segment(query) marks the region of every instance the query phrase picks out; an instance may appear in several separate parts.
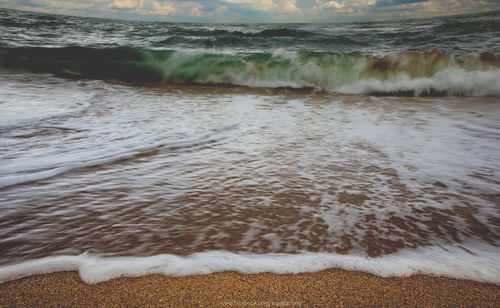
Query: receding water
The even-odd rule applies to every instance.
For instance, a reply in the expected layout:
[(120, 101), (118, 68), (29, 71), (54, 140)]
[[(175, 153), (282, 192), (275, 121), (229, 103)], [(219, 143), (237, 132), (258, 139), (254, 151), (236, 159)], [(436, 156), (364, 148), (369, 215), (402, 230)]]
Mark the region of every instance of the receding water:
[[(44, 257), (65, 256), (59, 265), (36, 265), (47, 270), (79, 267), (71, 256), (89, 255), (103, 257), (142, 257), (140, 274), (167, 264), (177, 274), (186, 260), (205, 270), (249, 270), (269, 270), (277, 257), (290, 266), (277, 272), (317, 270), (331, 265), (394, 275), (416, 271), (497, 282), (500, 226), (500, 123), (498, 49), (495, 36), (481, 42), (493, 49), (471, 50), (468, 44), (457, 44), (464, 52), (455, 52), (431, 41), (426, 43), (443, 50), (421, 52), (408, 45), (398, 45), (409, 53), (395, 53), (379, 58), (395, 46), (389, 38), (377, 50), (371, 42), (361, 43), (360, 54), (346, 54), (333, 43), (331, 54), (321, 49), (325, 42), (314, 45), (312, 54), (301, 40), (312, 40), (324, 25), (301, 25), (295, 30), (285, 25), (216, 25), (156, 24), (98, 20), (101, 25), (128, 25), (109, 32), (112, 38), (100, 36), (91, 19), (51, 16), (55, 29), (68, 36), (40, 35), (49, 16), (3, 10), (0, 58), (0, 264), (0, 278), (8, 277), (5, 266)], [(372, 32), (391, 37), (409, 25), (392, 30), (394, 24), (325, 25), (324, 36), (350, 32), (355, 41)], [(219, 48), (192, 52), (189, 37), (199, 33), (196, 39), (238, 37), (253, 44), (236, 43), (230, 54)], [(465, 19), (419, 20), (412, 24), (428, 24), (434, 32), (448, 24), (472, 22), (498, 29), (496, 14)], [(157, 41), (164, 39), (157, 31), (187, 39), (170, 49), (158, 50)], [(275, 45), (256, 51), (261, 40), (281, 45), (284, 51), (274, 52)], [(410, 265), (406, 271), (390, 270), (391, 262)], [(78, 47), (66, 47), (76, 43), (79, 36), (90, 37)], [(203, 267), (211, 260), (228, 265)], [(290, 48), (286, 37), (300, 38)], [(40, 271), (24, 265), (24, 274)], [(24, 40), (16, 31), (27, 28)], [(462, 35), (452, 28), (447, 35)]]

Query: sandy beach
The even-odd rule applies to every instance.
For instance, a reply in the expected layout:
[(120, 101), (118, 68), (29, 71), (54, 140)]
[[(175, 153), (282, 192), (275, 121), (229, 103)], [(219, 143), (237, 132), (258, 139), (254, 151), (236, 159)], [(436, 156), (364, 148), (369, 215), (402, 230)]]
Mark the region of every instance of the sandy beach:
[(77, 272), (62, 272), (28, 277), (3, 283), (0, 287), (0, 307), (81, 306), (156, 306), (189, 307), (198, 306), (211, 307), (234, 306), (273, 306), (288, 307), (297, 306), (332, 307), (353, 306), (460, 307), (470, 306), (479, 307), (497, 307), (500, 303), (500, 286), (496, 285), (471, 281), (421, 275), (403, 278), (384, 278), (364, 273), (333, 269), (315, 273), (280, 275), (267, 273), (249, 275), (229, 272), (181, 277), (154, 275), (130, 278), (126, 277), (95, 284), (87, 284), (80, 280)]

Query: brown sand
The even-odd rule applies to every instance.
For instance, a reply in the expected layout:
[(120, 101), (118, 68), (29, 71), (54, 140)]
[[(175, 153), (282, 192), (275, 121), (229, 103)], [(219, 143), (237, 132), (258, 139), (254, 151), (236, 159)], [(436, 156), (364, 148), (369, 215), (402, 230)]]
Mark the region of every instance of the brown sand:
[(32, 276), (0, 284), (0, 307), (19, 306), (29, 307), (36, 306), (123, 306), (220, 307), (242, 306), (249, 307), (273, 307), (312, 306), (316, 307), (359, 306), (392, 306), (461, 307), (465, 306), (500, 307), (500, 286), (492, 284), (422, 275), (418, 275), (407, 278), (381, 278), (370, 274), (333, 269), (316, 273), (288, 275), (264, 274), (247, 275), (229, 272), (206, 275), (182, 277), (172, 277), (153, 275), (134, 278), (120, 278), (96, 284), (87, 284), (81, 281), (76, 272), (64, 272)]

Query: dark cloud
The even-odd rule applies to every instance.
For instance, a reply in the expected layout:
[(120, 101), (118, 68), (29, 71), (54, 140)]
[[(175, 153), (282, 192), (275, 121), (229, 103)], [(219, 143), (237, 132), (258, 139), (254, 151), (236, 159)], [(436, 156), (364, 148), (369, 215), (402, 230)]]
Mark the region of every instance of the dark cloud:
[(427, 2), (430, 0), (380, 0), (376, 2), (375, 6), (381, 7), (382, 6), (394, 6), (407, 4), (423, 2)]

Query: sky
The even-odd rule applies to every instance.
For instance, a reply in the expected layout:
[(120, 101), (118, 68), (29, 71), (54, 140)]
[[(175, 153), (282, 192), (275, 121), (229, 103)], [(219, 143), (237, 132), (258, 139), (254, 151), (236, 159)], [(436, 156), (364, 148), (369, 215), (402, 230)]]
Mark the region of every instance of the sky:
[(331, 22), (376, 21), (428, 17), (492, 11), (500, 9), (500, 0), (338, 0), (334, 1), (324, 0), (0, 0), (0, 7), (50, 13), (70, 15), (152, 21), (213, 22), (239, 23), (256, 22)]

